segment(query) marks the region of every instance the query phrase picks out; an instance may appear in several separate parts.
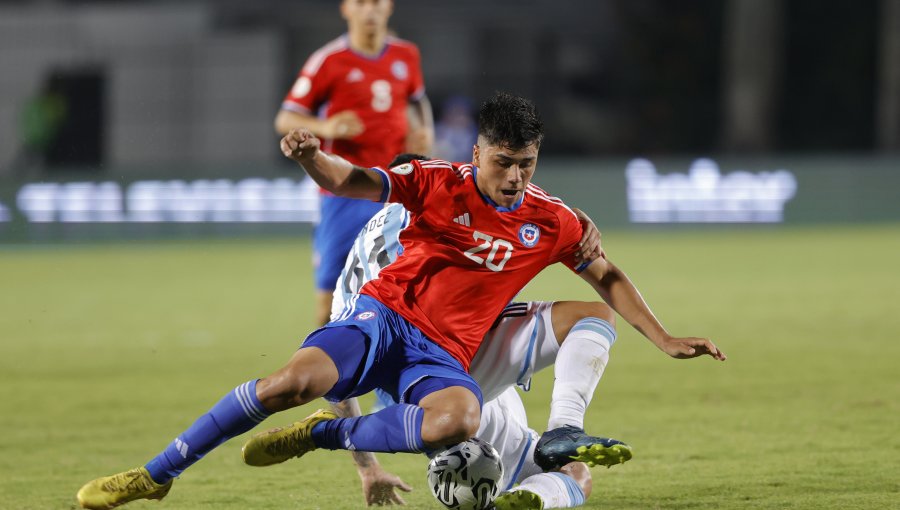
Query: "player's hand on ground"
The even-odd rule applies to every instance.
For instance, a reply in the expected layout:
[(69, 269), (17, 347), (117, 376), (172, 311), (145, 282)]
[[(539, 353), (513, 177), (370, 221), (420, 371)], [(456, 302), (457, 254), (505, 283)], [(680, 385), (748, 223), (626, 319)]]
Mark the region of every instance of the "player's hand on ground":
[(320, 140), (314, 136), (311, 132), (305, 129), (293, 129), (281, 139), (280, 146), (283, 154), (287, 157), (298, 162), (313, 157), (320, 147)]
[(364, 125), (356, 113), (350, 110), (346, 110), (337, 113), (327, 118), (324, 125), (324, 130), (323, 137), (331, 139), (350, 139), (355, 137), (362, 133), (365, 129)]
[(362, 486), (365, 499), (368, 506), (381, 506), (402, 505), (406, 504), (402, 497), (395, 491), (398, 489), (408, 493), (413, 489), (397, 476), (384, 470), (379, 465), (367, 468), (359, 468), (359, 474), (362, 482)]
[(575, 253), (579, 263), (593, 260), (604, 255), (602, 250), (601, 241), (601, 234), (599, 230), (590, 218), (581, 210), (576, 208), (572, 208), (583, 227), (583, 235), (580, 241), (580, 249)]
[(726, 354), (717, 348), (715, 344), (706, 338), (688, 337), (681, 338), (669, 337), (661, 347), (663, 351), (675, 358), (682, 359), (687, 359), (701, 356), (708, 355), (720, 361), (727, 360)]

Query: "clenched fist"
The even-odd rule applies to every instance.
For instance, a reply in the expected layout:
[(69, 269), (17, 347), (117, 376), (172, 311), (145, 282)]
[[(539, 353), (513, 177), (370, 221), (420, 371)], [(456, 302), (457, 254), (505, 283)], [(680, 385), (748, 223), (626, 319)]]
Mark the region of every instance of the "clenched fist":
[(281, 139), (280, 146), (283, 154), (287, 157), (299, 163), (310, 160), (319, 150), (321, 143), (308, 129), (293, 129)]

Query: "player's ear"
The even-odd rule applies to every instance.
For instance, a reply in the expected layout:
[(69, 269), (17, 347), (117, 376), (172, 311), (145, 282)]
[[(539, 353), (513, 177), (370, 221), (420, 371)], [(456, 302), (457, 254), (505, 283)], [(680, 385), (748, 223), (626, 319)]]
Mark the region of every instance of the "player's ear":
[(473, 151), (472, 162), (474, 166), (479, 167), (479, 147), (477, 143), (473, 145)]

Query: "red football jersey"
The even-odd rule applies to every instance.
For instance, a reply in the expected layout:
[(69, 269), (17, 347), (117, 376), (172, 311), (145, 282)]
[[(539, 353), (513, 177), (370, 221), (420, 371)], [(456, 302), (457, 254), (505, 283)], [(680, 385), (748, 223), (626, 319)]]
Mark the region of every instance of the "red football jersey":
[(575, 271), (579, 271), (575, 256), (582, 233), (582, 226), (571, 209), (533, 184), (529, 184), (521, 202), (512, 208), (497, 207), (479, 192), (475, 183), (476, 166), (456, 163), (456, 170), (446, 161), (415, 161), (383, 171), (387, 201), (402, 203), (411, 213), (410, 226), (399, 235), (404, 252), (380, 273), (379, 278), (366, 284), (360, 292), (372, 296), (397, 312), (455, 357), (467, 369), (485, 334), (502, 310), (524, 286), (546, 267), (561, 261)]
[(387, 38), (385, 47), (378, 57), (370, 57), (357, 53), (350, 47), (348, 37), (344, 35), (313, 53), (302, 69), (293, 87), (282, 103), (283, 109), (326, 118), (335, 113), (352, 109), (364, 124), (364, 131), (353, 139), (325, 141), (323, 149), (343, 157), (352, 163), (364, 167), (385, 166), (398, 154), (404, 152), (408, 126), (406, 110), (409, 102), (422, 98), (425, 93), (418, 48), (411, 42), (392, 37)]

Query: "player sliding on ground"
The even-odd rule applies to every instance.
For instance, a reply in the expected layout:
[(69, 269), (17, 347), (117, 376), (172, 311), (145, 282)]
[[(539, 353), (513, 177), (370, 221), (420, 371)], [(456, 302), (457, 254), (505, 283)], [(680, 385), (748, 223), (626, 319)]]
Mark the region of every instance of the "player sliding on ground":
[[(497, 319), (472, 361), (470, 373), (482, 389), (485, 400), (477, 436), (494, 446), (500, 454), (505, 469), (499, 486), (506, 491), (493, 503), (498, 510), (566, 508), (581, 505), (593, 489), (590, 471), (584, 463), (609, 466), (629, 460), (631, 453), (627, 445), (610, 442), (591, 449), (572, 441), (546, 436), (539, 441), (538, 433), (528, 427), (526, 413), (515, 386), (529, 387), (533, 373), (557, 362), (559, 366), (548, 426), (550, 430), (583, 429), (584, 412), (607, 363), (611, 344), (615, 341), (614, 314), (606, 304), (579, 302), (532, 302), (510, 304)], [(402, 250), (398, 234), (409, 224), (409, 214), (400, 204), (390, 204), (376, 214), (359, 234), (347, 259), (334, 293), (332, 317), (339, 317), (345, 303), (370, 279), (375, 279), (383, 268), (394, 261)], [(362, 481), (365, 500), (370, 505), (405, 504), (395, 489), (411, 490), (398, 476), (383, 471), (373, 453), (352, 452)], [(352, 399), (333, 406), (341, 417), (359, 416), (359, 405)], [(583, 216), (586, 236), (593, 234), (599, 255), (599, 233), (587, 217)], [(593, 253), (593, 245), (585, 236), (583, 252)], [(414, 159), (410, 156), (396, 158), (392, 167)], [(393, 403), (380, 392), (378, 399), (388, 406)]]
[[(592, 478), (586, 464), (610, 466), (628, 460), (632, 454), (626, 445), (608, 444), (592, 449), (558, 436), (564, 430), (583, 431), (584, 414), (609, 359), (609, 349), (615, 341), (614, 312), (602, 302), (546, 302), (510, 303), (486, 335), (470, 366), (470, 373), (481, 388), (485, 401), (477, 437), (493, 445), (501, 455), (505, 471), (500, 486), (506, 490), (494, 503), (496, 510), (546, 509), (574, 507), (584, 502), (592, 490)], [(332, 319), (339, 317), (346, 303), (369, 280), (377, 278), (381, 270), (395, 260), (403, 250), (399, 235), (409, 223), (410, 215), (400, 204), (390, 204), (374, 215), (358, 235), (347, 258), (333, 296)], [(532, 374), (555, 363), (556, 377), (547, 429), (558, 433), (541, 436), (528, 426), (524, 407), (515, 387), (529, 388)], [(396, 489), (409, 490), (408, 486), (393, 474), (383, 471), (374, 455), (366, 452), (352, 452), (360, 475), (367, 504), (404, 504)], [(582, 252), (588, 261), (600, 255), (599, 233), (589, 218), (575, 209), (584, 229)], [(341, 417), (359, 416), (359, 405), (352, 400), (333, 405)], [(415, 160), (428, 160), (424, 155), (404, 154), (391, 161), (392, 168)], [(387, 405), (394, 403), (379, 392), (379, 401)]]
[[(145, 466), (87, 483), (78, 493), (79, 504), (87, 508), (110, 508), (135, 499), (162, 499), (170, 489), (173, 478), (224, 441), (248, 431), (271, 414), (301, 405), (323, 396), (331, 400), (344, 400), (380, 388), (401, 403), (363, 417), (338, 419), (330, 412), (320, 412), (292, 425), (255, 436), (243, 447), (244, 462), (259, 466), (276, 464), (318, 448), (360, 450), (374, 452), (424, 452), (473, 438), (480, 424), (482, 394), (467, 369), (491, 324), (520, 289), (544, 268), (559, 261), (581, 275), (619, 315), (672, 357), (694, 357), (707, 353), (721, 360), (725, 357), (707, 338), (674, 338), (661, 326), (626, 275), (602, 256), (587, 265), (575, 262), (582, 228), (572, 210), (531, 183), (544, 130), (533, 103), (501, 92), (482, 105), (479, 115), (479, 135), (472, 164), (461, 168), (462, 180), (447, 162), (412, 163), (386, 170), (360, 168), (319, 150), (320, 141), (305, 130), (293, 130), (281, 140), (282, 153), (298, 162), (320, 186), (340, 196), (402, 203), (411, 214), (410, 226), (402, 233), (403, 254), (348, 302), (340, 318), (311, 334), (283, 368), (265, 378), (242, 383), (224, 397)], [(619, 443), (568, 430), (559, 434), (588, 448)]]

